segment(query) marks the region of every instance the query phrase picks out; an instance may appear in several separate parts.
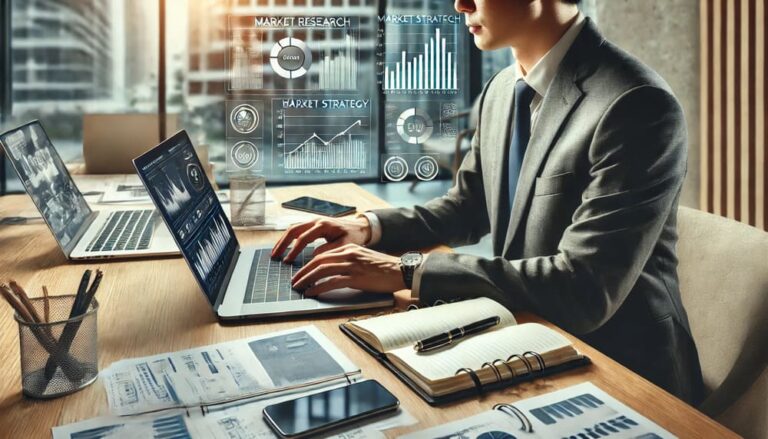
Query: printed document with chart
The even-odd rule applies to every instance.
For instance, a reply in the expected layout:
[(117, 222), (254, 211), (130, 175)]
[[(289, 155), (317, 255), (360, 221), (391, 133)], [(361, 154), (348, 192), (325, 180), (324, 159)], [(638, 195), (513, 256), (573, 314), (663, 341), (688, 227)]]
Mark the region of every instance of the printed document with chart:
[(313, 325), (257, 337), (153, 356), (116, 362), (102, 373), (110, 409), (115, 415), (129, 415), (176, 408), (201, 407), (204, 412), (211, 406), (298, 390), (308, 390), (313, 386), (329, 385), (335, 382), (347, 382), (349, 377), (359, 376), (360, 370)]

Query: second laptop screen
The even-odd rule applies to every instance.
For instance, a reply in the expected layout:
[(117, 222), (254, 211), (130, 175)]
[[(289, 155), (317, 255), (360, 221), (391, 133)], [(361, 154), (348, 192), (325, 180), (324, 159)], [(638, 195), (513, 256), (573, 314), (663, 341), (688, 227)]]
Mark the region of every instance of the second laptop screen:
[(227, 271), (236, 251), (237, 243), (233, 230), (203, 170), (190, 141), (186, 133), (181, 132), (136, 160), (136, 167), (159, 211), (163, 215), (183, 254), (211, 303), (215, 303), (217, 294), (225, 281)]

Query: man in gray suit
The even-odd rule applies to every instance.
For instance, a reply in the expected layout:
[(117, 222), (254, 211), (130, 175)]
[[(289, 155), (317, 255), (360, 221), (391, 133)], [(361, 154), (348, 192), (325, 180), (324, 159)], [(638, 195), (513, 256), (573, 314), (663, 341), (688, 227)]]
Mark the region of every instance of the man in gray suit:
[[(574, 0), (456, 0), (455, 8), (462, 13), (479, 49), (512, 48), (517, 63), (494, 76), (481, 95), (481, 113), (471, 148), (461, 167), (455, 185), (446, 195), (411, 209), (374, 210), (351, 220), (320, 220), (290, 228), (273, 249), (273, 256), (281, 256), (291, 242), (295, 245), (285, 258), (291, 261), (302, 248), (319, 237), (327, 240), (312, 261), (295, 275), (294, 285), (311, 296), (342, 286), (386, 293), (409, 287), (422, 302), (487, 296), (514, 309), (530, 310), (563, 328), (685, 401), (696, 403), (701, 399), (702, 382), (698, 356), (680, 296), (676, 268), (676, 209), (686, 169), (687, 137), (682, 109), (666, 83), (653, 71), (604, 39), (590, 20), (580, 14)], [(426, 255), (410, 252), (399, 258), (385, 254), (446, 244), (455, 246), (476, 242), (490, 232), (495, 258), (441, 253)]]

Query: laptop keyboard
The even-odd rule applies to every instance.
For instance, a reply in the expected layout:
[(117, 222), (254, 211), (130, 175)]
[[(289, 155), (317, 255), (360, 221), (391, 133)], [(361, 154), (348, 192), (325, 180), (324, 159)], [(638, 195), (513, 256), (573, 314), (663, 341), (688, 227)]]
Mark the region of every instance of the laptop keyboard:
[(149, 248), (154, 229), (155, 222), (158, 217), (156, 210), (144, 210), (118, 211), (110, 213), (100, 231), (88, 245), (85, 251), (92, 252), (143, 250)]
[(291, 288), (291, 280), (294, 274), (306, 263), (310, 260), (314, 249), (309, 247), (304, 249), (291, 265), (286, 264), (280, 260), (272, 260), (270, 249), (258, 249), (254, 256), (244, 298), (244, 303), (259, 303), (291, 301), (304, 299), (303, 294)]

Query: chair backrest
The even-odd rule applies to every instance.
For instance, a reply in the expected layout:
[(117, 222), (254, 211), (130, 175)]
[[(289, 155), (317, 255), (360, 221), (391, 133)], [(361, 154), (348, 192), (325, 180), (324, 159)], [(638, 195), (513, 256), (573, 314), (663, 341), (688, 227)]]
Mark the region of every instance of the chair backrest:
[(712, 392), (699, 409), (743, 436), (768, 438), (768, 372), (765, 365), (768, 360), (768, 233), (741, 223), (693, 209), (681, 207), (678, 212), (679, 241), (678, 246), (680, 288), (698, 350), (705, 383)]
[[(160, 143), (159, 134), (159, 126), (160, 118), (157, 114), (133, 113), (116, 113), (112, 114), (85, 114), (83, 124), (83, 153), (87, 174), (130, 174), (135, 173), (132, 160)], [(168, 138), (178, 131), (180, 117), (176, 114), (166, 114), (166, 134)]]

